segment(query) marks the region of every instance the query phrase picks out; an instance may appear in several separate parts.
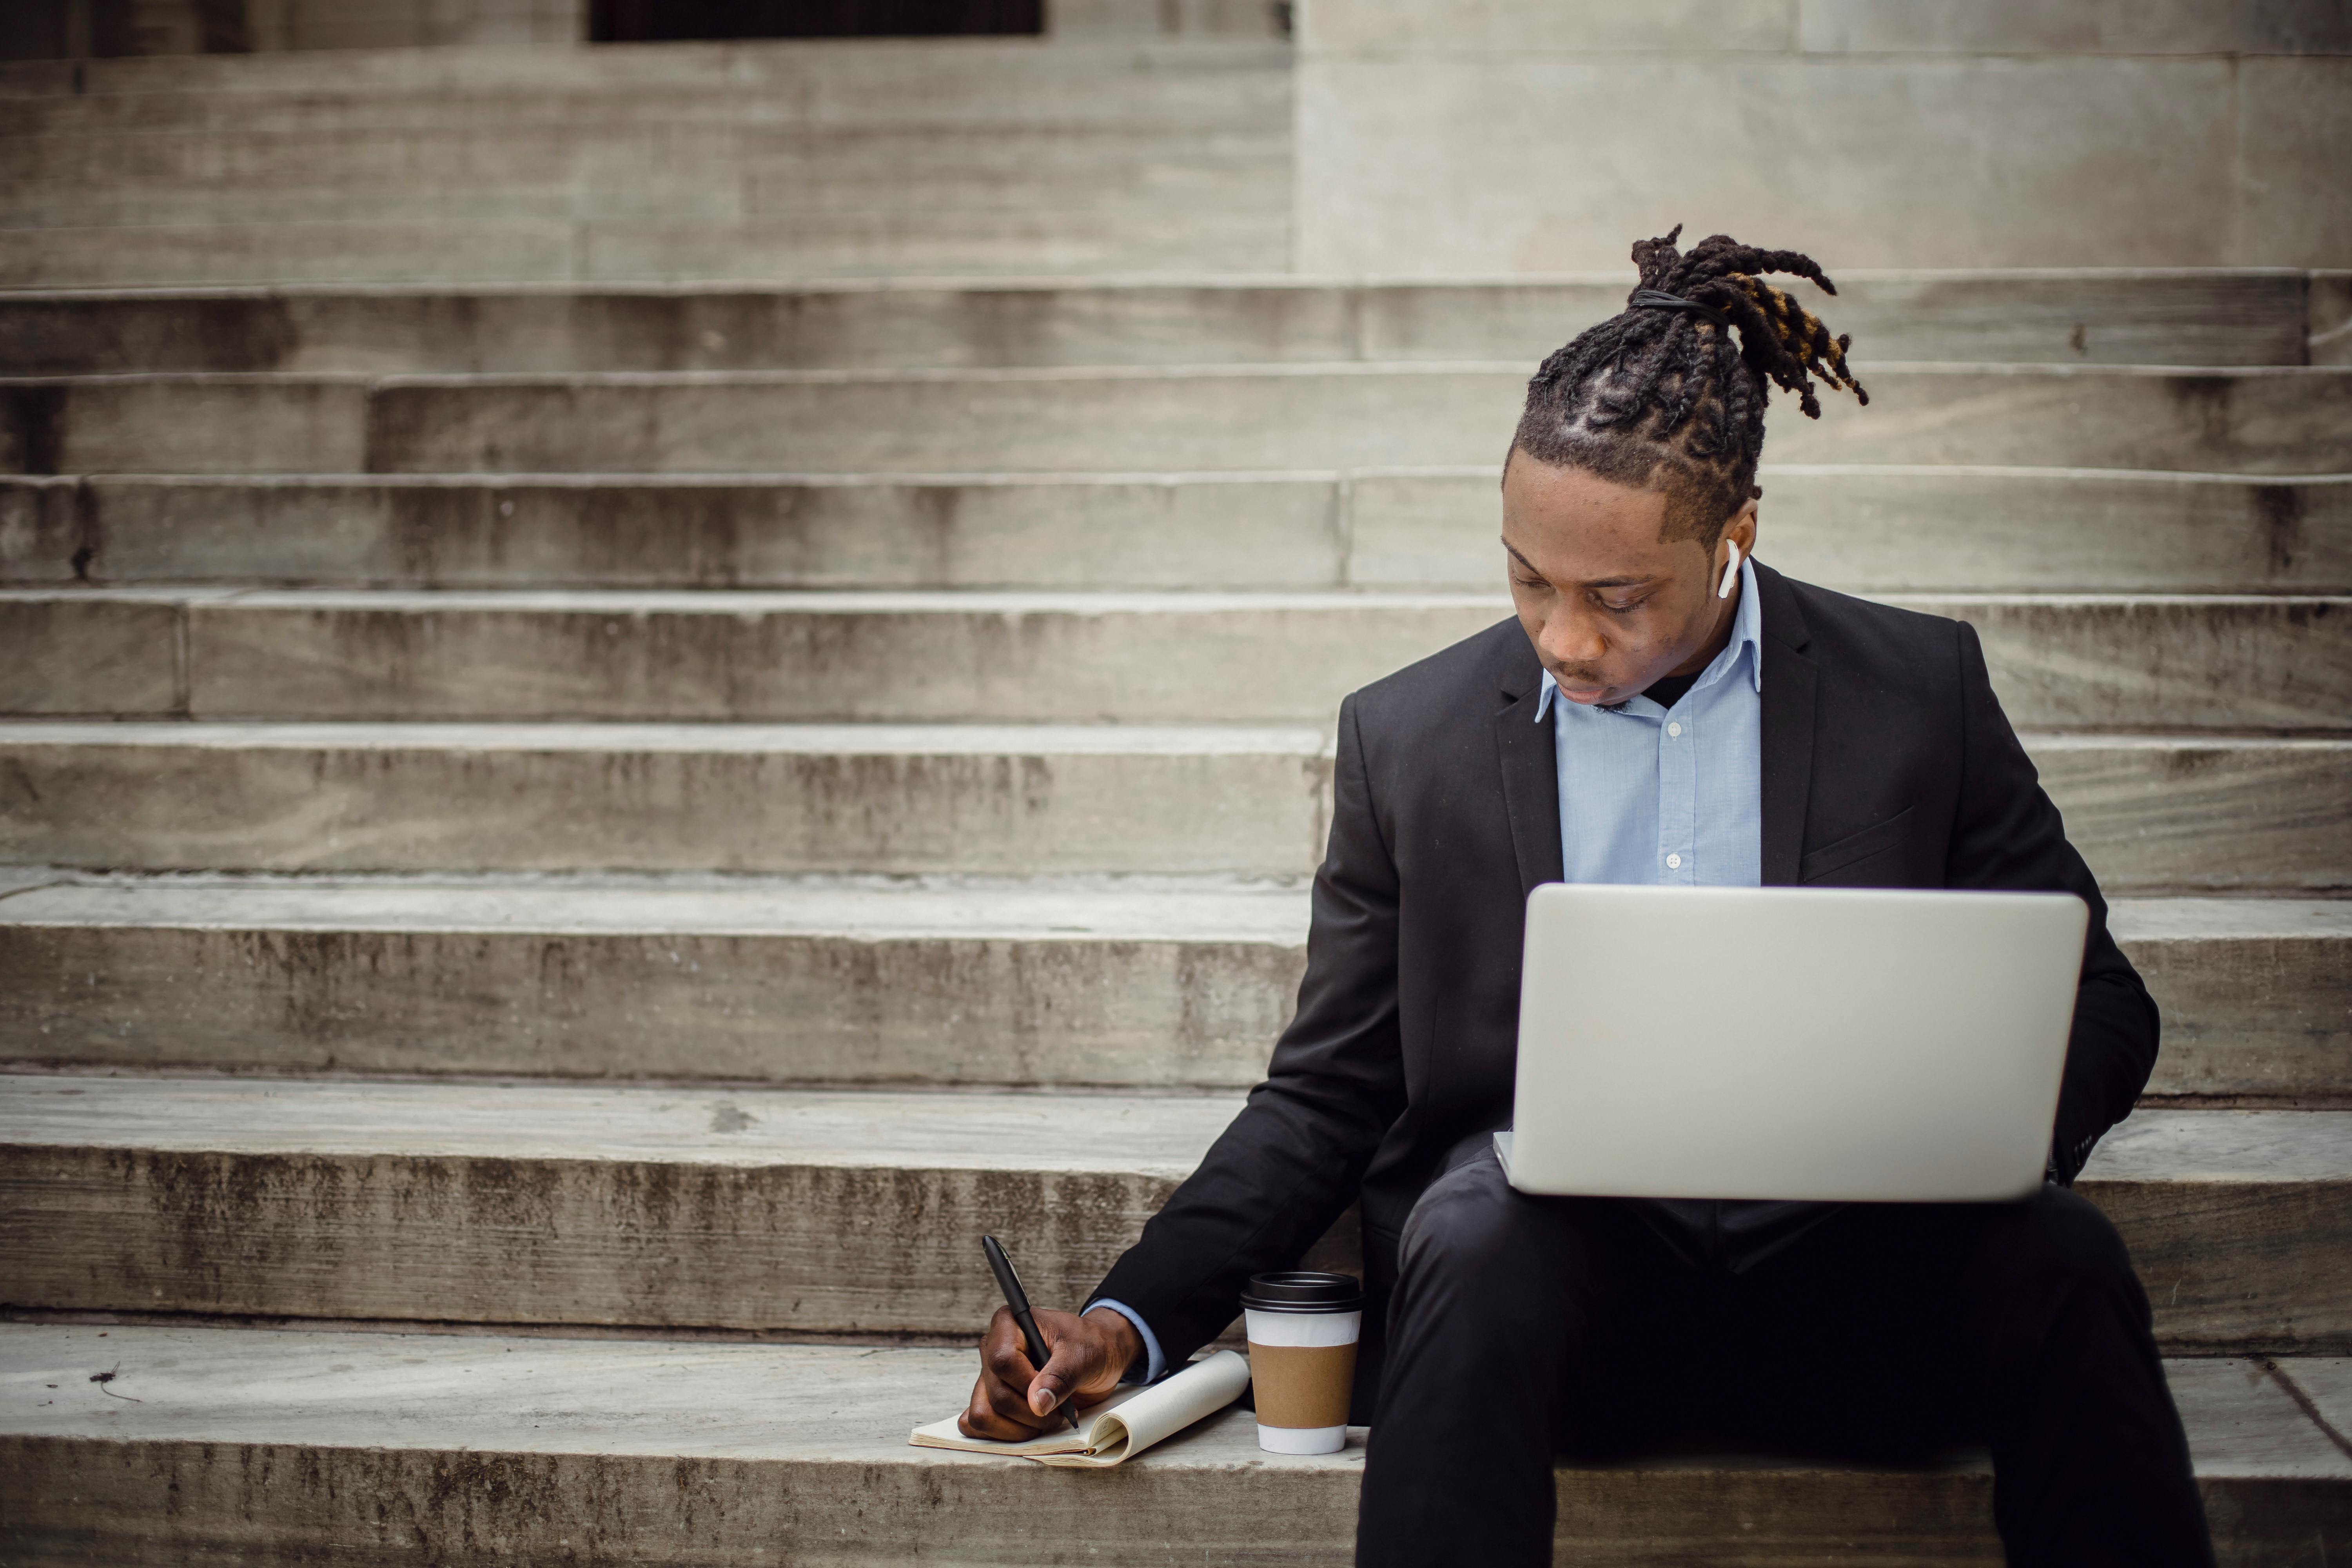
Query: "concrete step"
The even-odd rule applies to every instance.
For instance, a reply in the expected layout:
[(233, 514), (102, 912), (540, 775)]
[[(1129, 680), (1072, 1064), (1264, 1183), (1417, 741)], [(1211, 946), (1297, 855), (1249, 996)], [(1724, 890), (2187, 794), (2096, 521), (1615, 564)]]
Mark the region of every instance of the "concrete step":
[[(1524, 396), (1524, 364), (1360, 363), (928, 372), (803, 371), (436, 378), (198, 374), (0, 380), (0, 470), (34, 473), (506, 472), (1222, 471), (1498, 462)], [(1868, 366), (1872, 407), (1832, 404), (1820, 423), (1779, 415), (1771, 450), (1777, 461), (2063, 466), (2306, 474), (2352, 469), (2352, 367), (1941, 366)]]
[[(0, 1492), (24, 1568), (156, 1555), (375, 1562), (418, 1552), (456, 1567), (572, 1557), (645, 1563), (851, 1560), (866, 1563), (1213, 1563), (1339, 1568), (1350, 1562), (1363, 1433), (1341, 1454), (1306, 1458), (1261, 1453), (1247, 1412), (1223, 1414), (1114, 1472), (1076, 1479), (1045, 1468), (907, 1447), (904, 1433), (956, 1407), (971, 1377), (969, 1349), (709, 1343), (476, 1335), (0, 1324)], [(1725, 1455), (1558, 1468), (1561, 1561), (1618, 1568), (1646, 1563), (1780, 1568), (1863, 1554), (1871, 1562), (1997, 1564), (1989, 1468), (1979, 1456), (1923, 1469), (1852, 1468), (1815, 1459)], [(2291, 1563), (2345, 1548), (2352, 1464), (2329, 1432), (2352, 1419), (2352, 1365), (2334, 1358), (2174, 1360), (2166, 1364), (2224, 1563)], [(254, 1516), (255, 1477), (267, 1477), (268, 1514)]]
[(2352, 901), (2195, 900), (2120, 900), (2111, 908), (2111, 927), (2155, 994), (2162, 1012), (2165, 1036), (2150, 1094), (2336, 1100), (2352, 1085)]
[[(131, 590), (105, 594), (0, 589), (0, 639), (32, 655), (0, 683), (0, 710), (133, 713), (172, 703), (175, 667), (184, 671), (189, 713), (298, 718), (534, 718), (1034, 722), (1324, 722), (1347, 691), (1494, 624), (1510, 612), (1501, 595), (839, 594), (478, 595)], [(1270, 653), (1285, 659), (1283, 679), (1265, 679)], [(212, 613), (251, 604), (257, 618)], [(583, 638), (597, 665), (580, 668)]]
[(1124, 180), (1043, 180), (1002, 193), (1002, 204), (973, 206), (965, 189), (936, 205), (876, 196), (872, 205), (809, 208), (777, 196), (739, 219), (687, 221), (676, 215), (529, 217), (505, 209), (475, 222), (443, 224), (436, 213), (387, 220), (372, 215), (268, 222), (0, 228), (0, 287), (287, 282), (503, 282), (520, 279), (610, 281), (673, 278), (879, 277), (951, 270), (972, 275), (1135, 271), (1163, 264), (1194, 271), (1265, 273), (1286, 264), (1286, 225), (1280, 216), (1282, 159), (1255, 153), (1216, 159), (1234, 200), (1211, 205), (1186, 163), (1132, 167)]
[[(1063, 122), (1048, 109), (1033, 124), (813, 127), (668, 124), (667, 105), (646, 108), (656, 124), (569, 122), (390, 131), (372, 127), (267, 138), (148, 135), (96, 141), (29, 137), (0, 151), (0, 180), (13, 179), (0, 226), (33, 234), (48, 229), (136, 231), (150, 227), (267, 228), (278, 224), (412, 223), (443, 228), (523, 220), (624, 226), (676, 223), (719, 233), (775, 229), (812, 237), (879, 220), (912, 236), (947, 217), (1016, 219), (1076, 234), (1121, 225), (1160, 236), (1174, 266), (1209, 266), (1182, 227), (1189, 220), (1223, 227), (1246, 216), (1268, 251), (1287, 229), (1289, 128), (1279, 100), (1255, 113), (1110, 126)], [(951, 251), (927, 258), (934, 268), (961, 264)]]
[[(1305, 961), (1307, 894), (1297, 886), (1151, 879), (884, 882), (818, 878), (110, 878), (26, 871), (23, 890), (0, 894), (0, 1060), (73, 1067), (743, 1080), (776, 1083), (1048, 1085), (1239, 1089), (1255, 1082), (1289, 1012)], [(2121, 900), (2112, 925), (2163, 1008), (2166, 1038), (2149, 1093), (2290, 1103), (2352, 1100), (2352, 900)]]
[[(1286, 51), (1247, 47), (1058, 49), (1033, 45), (971, 51), (950, 46), (786, 50), (731, 80), (394, 92), (82, 94), (79, 98), (0, 100), (0, 223), (13, 228), (415, 216), (457, 223), (495, 215), (497, 200), (564, 203), (550, 209), (575, 216), (660, 210), (737, 216), (784, 200), (835, 197), (915, 212), (929, 184), (973, 204), (987, 193), (957, 185), (959, 174), (1017, 190), (1026, 176), (1050, 169), (1107, 175), (1245, 142), (1278, 161), (1269, 185), (1286, 205), (1291, 88)], [(888, 161), (899, 179), (853, 195), (846, 183)]]
[[(1280, 70), (1169, 78), (1115, 70), (1022, 97), (944, 108), (936, 116), (901, 100), (897, 111), (830, 118), (786, 100), (656, 92), (508, 102), (410, 100), (391, 110), (329, 105), (323, 113), (286, 111), (282, 124), (0, 135), (0, 175), (10, 182), (0, 212), (8, 227), (201, 221), (241, 224), (290, 215), (278, 204), (299, 204), (319, 216), (362, 215), (359, 193), (373, 188), (390, 211), (439, 211), (454, 221), (477, 215), (492, 190), (542, 196), (568, 191), (580, 202), (661, 197), (741, 204), (777, 179), (838, 181), (886, 150), (936, 153), (943, 167), (1017, 171), (1006, 152), (1029, 147), (1047, 164), (1106, 174), (1156, 145), (1163, 157), (1242, 137), (1277, 153), (1289, 145), (1289, 81)], [(937, 169), (908, 169), (919, 188)]]
[[(1790, 465), (1763, 467), (1762, 557), (1795, 576), (1855, 593), (2050, 588), (2156, 592), (2318, 591), (2352, 579), (2352, 476), (2267, 479), (2234, 475), (2033, 468)], [(1496, 570), (1495, 468), (1355, 477), (1349, 489), (1349, 582), (1366, 584), (1486, 585)]]
[[(1492, 626), (1512, 612), (1501, 594), (1142, 594), (397, 591), (127, 588), (0, 590), (0, 641), (20, 656), (0, 678), (0, 713), (253, 720), (522, 720), (958, 722), (1322, 722), (1347, 692)], [(2337, 731), (2352, 729), (2352, 598), (2295, 595), (1902, 595), (1894, 604), (1975, 624), (2011, 721), (2038, 728)]]
[[(137, 869), (375, 870), (660, 870), (1021, 875), (1112, 872), (1291, 877), (1311, 872), (1322, 853), (1329, 761), (1323, 730), (1166, 726), (52, 723), (0, 723), (0, 863)], [(2352, 740), (2024, 734), (2073, 839), (2110, 892), (2330, 892), (2352, 888), (2352, 820), (2341, 810), (2352, 768)]]
[[(2352, 783), (2352, 748), (2332, 741), (2120, 737), (2024, 732), (2021, 736), (2049, 795), (2064, 814), (2068, 834), (2108, 893), (2289, 890), (2327, 892), (2352, 889), (2352, 825), (2341, 809)], [(2307, 857), (2332, 862), (2326, 867), (2296, 863)], [(2347, 840), (2346, 853), (2337, 852), (2338, 825)]]
[[(443, 587), (1045, 588), (1496, 587), (1501, 581), (1495, 462), (1463, 468), (1187, 475), (346, 476), (0, 479), (0, 580), (126, 584), (216, 581)], [(2065, 588), (2143, 594), (2352, 591), (2352, 474), (2283, 479), (2151, 471), (1775, 465), (1765, 468), (1764, 557), (1799, 577), (1856, 592)]]
[[(1305, 1458), (1261, 1453), (1247, 1412), (1224, 1413), (1114, 1472), (1077, 1478), (1034, 1466), (907, 1447), (906, 1430), (956, 1408), (971, 1378), (969, 1349), (707, 1343), (505, 1336), (0, 1324), (0, 1487), (16, 1560), (31, 1568), (88, 1561), (237, 1557), (373, 1562), (419, 1552), (457, 1568), (576, 1556), (655, 1564), (753, 1561), (1041, 1564), (1199, 1563), (1338, 1568), (1350, 1562), (1363, 1433), (1341, 1454)], [(1727, 1455), (1558, 1469), (1562, 1561), (1619, 1568), (1639, 1563), (1781, 1568), (1865, 1553), (1870, 1562), (1998, 1564), (1988, 1466), (1976, 1456), (1924, 1470), (1851, 1468), (1814, 1459)], [(2329, 1434), (2352, 1413), (2352, 1370), (2344, 1360), (2176, 1359), (2166, 1365), (2225, 1563), (2290, 1563), (2344, 1547), (2352, 1464)], [(267, 1477), (268, 1513), (254, 1515), (255, 1477)]]
[[(1181, 282), (1063, 279), (744, 287), (272, 288), (27, 292), (0, 297), (0, 372), (37, 375), (194, 371), (407, 374), (653, 371), (1495, 360), (1535, 363), (1583, 326), (1620, 310), (1630, 281), (1613, 276), (1509, 283), (1360, 283), (1271, 279)], [(1825, 310), (1874, 359), (2232, 365), (2305, 363), (2311, 279), (2293, 270), (1847, 274)]]
[(613, 869), (1027, 875), (1099, 871), (1288, 876), (1310, 873), (1321, 852), (1328, 763), (1319, 730), (1120, 726), (381, 725), (118, 724), (0, 726), (0, 860), (126, 867), (310, 869)]
[(1091, 1084), (1131, 1088), (1244, 1088), (1262, 1075), (1268, 1048), (1289, 1016), (1304, 958), (1307, 894), (1297, 885), (1164, 879), (887, 881), (852, 879), (91, 879), (56, 874), (0, 900), (0, 1058), (89, 1065), (896, 1084)]
[(340, 127), (446, 131), (458, 124), (491, 129), (585, 120), (628, 125), (636, 110), (684, 123), (772, 123), (821, 126), (933, 124), (978, 131), (1025, 124), (1205, 124), (1239, 115), (1285, 119), (1290, 100), (1290, 49), (1276, 43), (1204, 39), (1098, 41), (979, 37), (947, 38), (769, 40), (576, 47), (346, 49), (87, 60), (78, 79), (65, 61), (0, 65), (0, 135), (69, 137), (312, 134)]
[[(653, 1088), (13, 1075), (0, 1079), (0, 1237), (16, 1259), (7, 1304), (43, 1310), (200, 1311), (299, 1318), (697, 1326), (819, 1332), (961, 1334), (987, 1318), (992, 1282), (968, 1258), (981, 1230), (1003, 1236), (1040, 1301), (1068, 1302), (1090, 1287), (1232, 1117), (1236, 1098)], [(2158, 1332), (2169, 1347), (2313, 1352), (2352, 1345), (2352, 1111), (2146, 1110), (2109, 1135), (2079, 1184), (2119, 1225), (2156, 1304)], [(1335, 1266), (1356, 1267), (1351, 1219), (1318, 1248)]]
[[(0, 287), (247, 283), (289, 281), (488, 281), (525, 279), (602, 278), (616, 249), (625, 256), (637, 238), (622, 225), (506, 219), (458, 226), (362, 221), (261, 225), (189, 224), (138, 227), (105, 226), (0, 227)], [(854, 254), (824, 258), (828, 269), (866, 270)], [(740, 237), (724, 237), (709, 247), (716, 262)], [(787, 242), (777, 254), (787, 264), (800, 256)]]
[(1078, 45), (961, 40), (943, 43), (753, 45), (679, 63), (635, 48), (642, 80), (558, 48), (542, 63), (488, 50), (472, 65), (436, 70), (394, 63), (273, 79), (162, 75), (123, 91), (1, 97), (0, 283), (25, 284), (785, 276), (885, 272), (1280, 271), (1290, 266), (1290, 77), (1287, 50), (1261, 44)]

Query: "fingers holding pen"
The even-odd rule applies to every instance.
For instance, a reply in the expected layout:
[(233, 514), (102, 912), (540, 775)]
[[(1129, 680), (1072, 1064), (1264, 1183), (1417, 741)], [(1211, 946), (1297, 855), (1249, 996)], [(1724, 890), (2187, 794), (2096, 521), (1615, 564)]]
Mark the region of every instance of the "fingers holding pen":
[(993, 1313), (981, 1347), (982, 1366), (971, 1400), (958, 1424), (967, 1436), (1016, 1438), (1076, 1423), (1080, 1402), (1098, 1402), (1114, 1389), (1125, 1369), (1139, 1356), (1136, 1331), (1120, 1310), (1099, 1307), (1091, 1316), (1034, 1309), (1009, 1256), (994, 1236), (982, 1235), (981, 1248), (1006, 1303)]
[(1048, 1354), (1042, 1369), (1030, 1362), (1020, 1324), (1008, 1309), (997, 1310), (981, 1343), (982, 1368), (970, 1405), (958, 1422), (965, 1436), (1017, 1440), (1066, 1428), (1074, 1414), (1110, 1394), (1135, 1353), (1125, 1320), (1098, 1313), (1094, 1319), (1049, 1310), (1033, 1313)]
[(1057, 1417), (1040, 1418), (1031, 1414), (1022, 1394), (985, 1377), (977, 1382), (970, 1405), (959, 1417), (959, 1427), (965, 1436), (1004, 1441), (1023, 1441), (1035, 1436), (1051, 1427), (1062, 1425)]
[(1024, 1387), (1028, 1409), (1041, 1420), (1054, 1420), (1083, 1374), (1084, 1353), (1079, 1336), (1072, 1331), (1078, 1322), (1075, 1316), (1050, 1310), (1036, 1311), (1034, 1319), (1050, 1353), (1044, 1366), (1036, 1370)]
[(981, 1344), (982, 1370), (970, 1405), (958, 1422), (965, 1436), (1003, 1440), (1023, 1440), (1067, 1424), (1060, 1414), (1042, 1414), (1032, 1410), (1031, 1391), (1036, 1373), (1024, 1348), (1022, 1332), (1009, 1310), (998, 1308)]

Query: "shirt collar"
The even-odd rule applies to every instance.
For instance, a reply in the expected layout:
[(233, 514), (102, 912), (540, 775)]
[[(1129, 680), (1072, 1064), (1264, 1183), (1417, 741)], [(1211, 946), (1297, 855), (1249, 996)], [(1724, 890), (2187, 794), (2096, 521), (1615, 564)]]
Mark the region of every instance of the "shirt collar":
[[(1693, 690), (1710, 685), (1728, 673), (1745, 652), (1748, 659), (1748, 674), (1754, 689), (1761, 693), (1761, 609), (1751, 559), (1742, 561), (1740, 600), (1729, 640), (1694, 684)], [(1547, 668), (1542, 674), (1535, 719), (1539, 723), (1546, 721), (1558, 691), (1556, 678)]]

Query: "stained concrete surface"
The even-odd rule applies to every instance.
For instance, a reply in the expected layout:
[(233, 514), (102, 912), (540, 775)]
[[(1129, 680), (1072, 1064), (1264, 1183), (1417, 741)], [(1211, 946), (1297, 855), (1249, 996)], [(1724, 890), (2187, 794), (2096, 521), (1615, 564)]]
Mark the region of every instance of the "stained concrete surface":
[[(1054, 1083), (1243, 1088), (1256, 1081), (1294, 1002), (1308, 918), (1302, 887), (1148, 878), (982, 879), (656, 877), (99, 878), (60, 871), (0, 869), (0, 1049), (12, 1060), (147, 1068), (540, 1074), (826, 1082)], [(2351, 905), (2339, 900), (2120, 900), (2110, 924), (2163, 1009), (2164, 1040), (2150, 1093), (2337, 1100), (2352, 1093)]]
[[(1325, 722), (1346, 693), (1490, 626), (1512, 613), (1501, 593), (1328, 595), (669, 592), (246, 590), (124, 589), (100, 592), (0, 589), (0, 633), (27, 651), (15, 681), (0, 676), (0, 711), (244, 720), (603, 720), (925, 722)], [(2014, 725), (2115, 731), (2161, 729), (2325, 732), (2352, 728), (2352, 642), (2337, 633), (2352, 605), (2342, 596), (2046, 595), (1889, 595), (1897, 606), (1970, 622), (1979, 631), (1995, 689)], [(1282, 649), (1282, 679), (1265, 679), (1267, 648)]]
[[(1340, 1455), (1294, 1458), (1258, 1452), (1244, 1412), (1223, 1415), (1111, 1472), (1068, 1477), (1017, 1461), (905, 1447), (904, 1430), (957, 1406), (969, 1385), (969, 1351), (591, 1343), (553, 1340), (14, 1326), (0, 1330), (0, 1400), (12, 1548), (22, 1562), (46, 1563), (88, 1551), (191, 1552), (253, 1539), (252, 1519), (267, 1517), (270, 1549), (350, 1563), (541, 1555), (877, 1563), (940, 1554), (971, 1562), (1195, 1562), (1340, 1564), (1349, 1559), (1362, 1433)], [(1684, 1563), (1791, 1565), (1868, 1546), (1885, 1561), (1994, 1562), (1983, 1461), (1881, 1472), (1771, 1456), (1725, 1455), (1558, 1470), (1562, 1560), (1618, 1565), (1654, 1560), (1662, 1547)], [(2261, 1366), (2227, 1360), (2167, 1363), (2221, 1543), (2231, 1561), (2275, 1561), (2342, 1533), (2339, 1495), (2352, 1465)]]
[(1290, 876), (1310, 872), (1322, 854), (1327, 738), (1311, 730), (1121, 726), (425, 725), (0, 725), (0, 751), (11, 759), (0, 822), (0, 856), (88, 865), (336, 869), (647, 869), (928, 874), (1116, 872)]
[[(559, 376), (383, 377), (192, 373), (0, 381), (9, 443), (0, 470), (17, 473), (610, 472), (1265, 470), (1496, 462), (1525, 396), (1525, 364), (1404, 363), (953, 370), (693, 372)], [(1776, 461), (2043, 466), (2301, 474), (2351, 466), (2352, 370), (2338, 366), (1957, 365), (1873, 363), (1856, 367), (1874, 395), (1868, 409), (1832, 397), (1820, 420), (1776, 420)]]
[[(42, 723), (0, 722), (0, 858), (102, 868), (309, 870), (667, 870), (1027, 874), (1125, 872), (1285, 877), (1311, 873), (1324, 853), (1329, 741), (1323, 731), (1172, 726)], [(2094, 735), (2021, 731), (2074, 841), (2111, 894), (2205, 891), (2319, 893), (2352, 886), (2352, 825), (2340, 811), (2352, 742), (2336, 740)]]
[[(1622, 310), (1629, 274), (1514, 282), (1339, 283), (1310, 279), (1044, 281), (1012, 279), (962, 285), (893, 279), (820, 288), (505, 286), (18, 291), (0, 299), (0, 370), (32, 375), (172, 370), (399, 373), (634, 371), (1493, 359), (1537, 362), (1581, 327)], [(2101, 270), (1972, 274), (1841, 271), (1835, 301), (1816, 300), (1870, 359), (2192, 364), (2303, 363), (2311, 278), (2296, 271)]]
[[(136, 584), (230, 582), (452, 588), (1240, 589), (1360, 587), (1493, 589), (1501, 580), (1496, 464), (1457, 468), (1175, 475), (233, 476), (0, 478), (0, 578), (16, 582)], [(2352, 477), (1875, 465), (1766, 465), (1762, 558), (1800, 578), (1850, 592), (2069, 589), (2146, 593), (2342, 592), (2352, 587)]]
[(880, 879), (664, 879), (629, 882), (413, 880), (73, 884), (0, 900), (0, 1058), (130, 1065), (795, 1081), (1239, 1087), (1255, 1081), (1293, 1005), (1307, 918), (1303, 889), (1147, 879), (903, 885)]
[[(1034, 1261), (1032, 1285), (1049, 1300), (1087, 1289), (1233, 1115), (1234, 1096), (913, 1093), (12, 1075), (4, 1079), (9, 1246), (21, 1258), (15, 1305), (94, 1310), (118, 1299), (167, 1310), (318, 1317), (733, 1325), (806, 1331), (940, 1332), (985, 1305), (986, 1289), (948, 1264), (992, 1225)], [(2202, 1349), (2326, 1350), (2352, 1342), (2351, 1112), (2142, 1111), (2109, 1135), (2083, 1175), (2083, 1189), (2117, 1219), (2150, 1286), (2166, 1342)], [(1355, 1257), (1352, 1235), (1333, 1237), (1336, 1261)]]

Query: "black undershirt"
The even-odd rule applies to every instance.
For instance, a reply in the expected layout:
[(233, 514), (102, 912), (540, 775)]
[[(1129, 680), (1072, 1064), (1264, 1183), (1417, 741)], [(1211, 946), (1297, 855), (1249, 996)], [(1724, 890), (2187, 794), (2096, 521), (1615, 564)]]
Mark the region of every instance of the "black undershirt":
[[(1663, 708), (1670, 710), (1683, 698), (1704, 672), (1697, 674), (1680, 676), (1668, 675), (1654, 681), (1641, 693), (1657, 703)], [(1612, 706), (1622, 707), (1622, 703)]]

